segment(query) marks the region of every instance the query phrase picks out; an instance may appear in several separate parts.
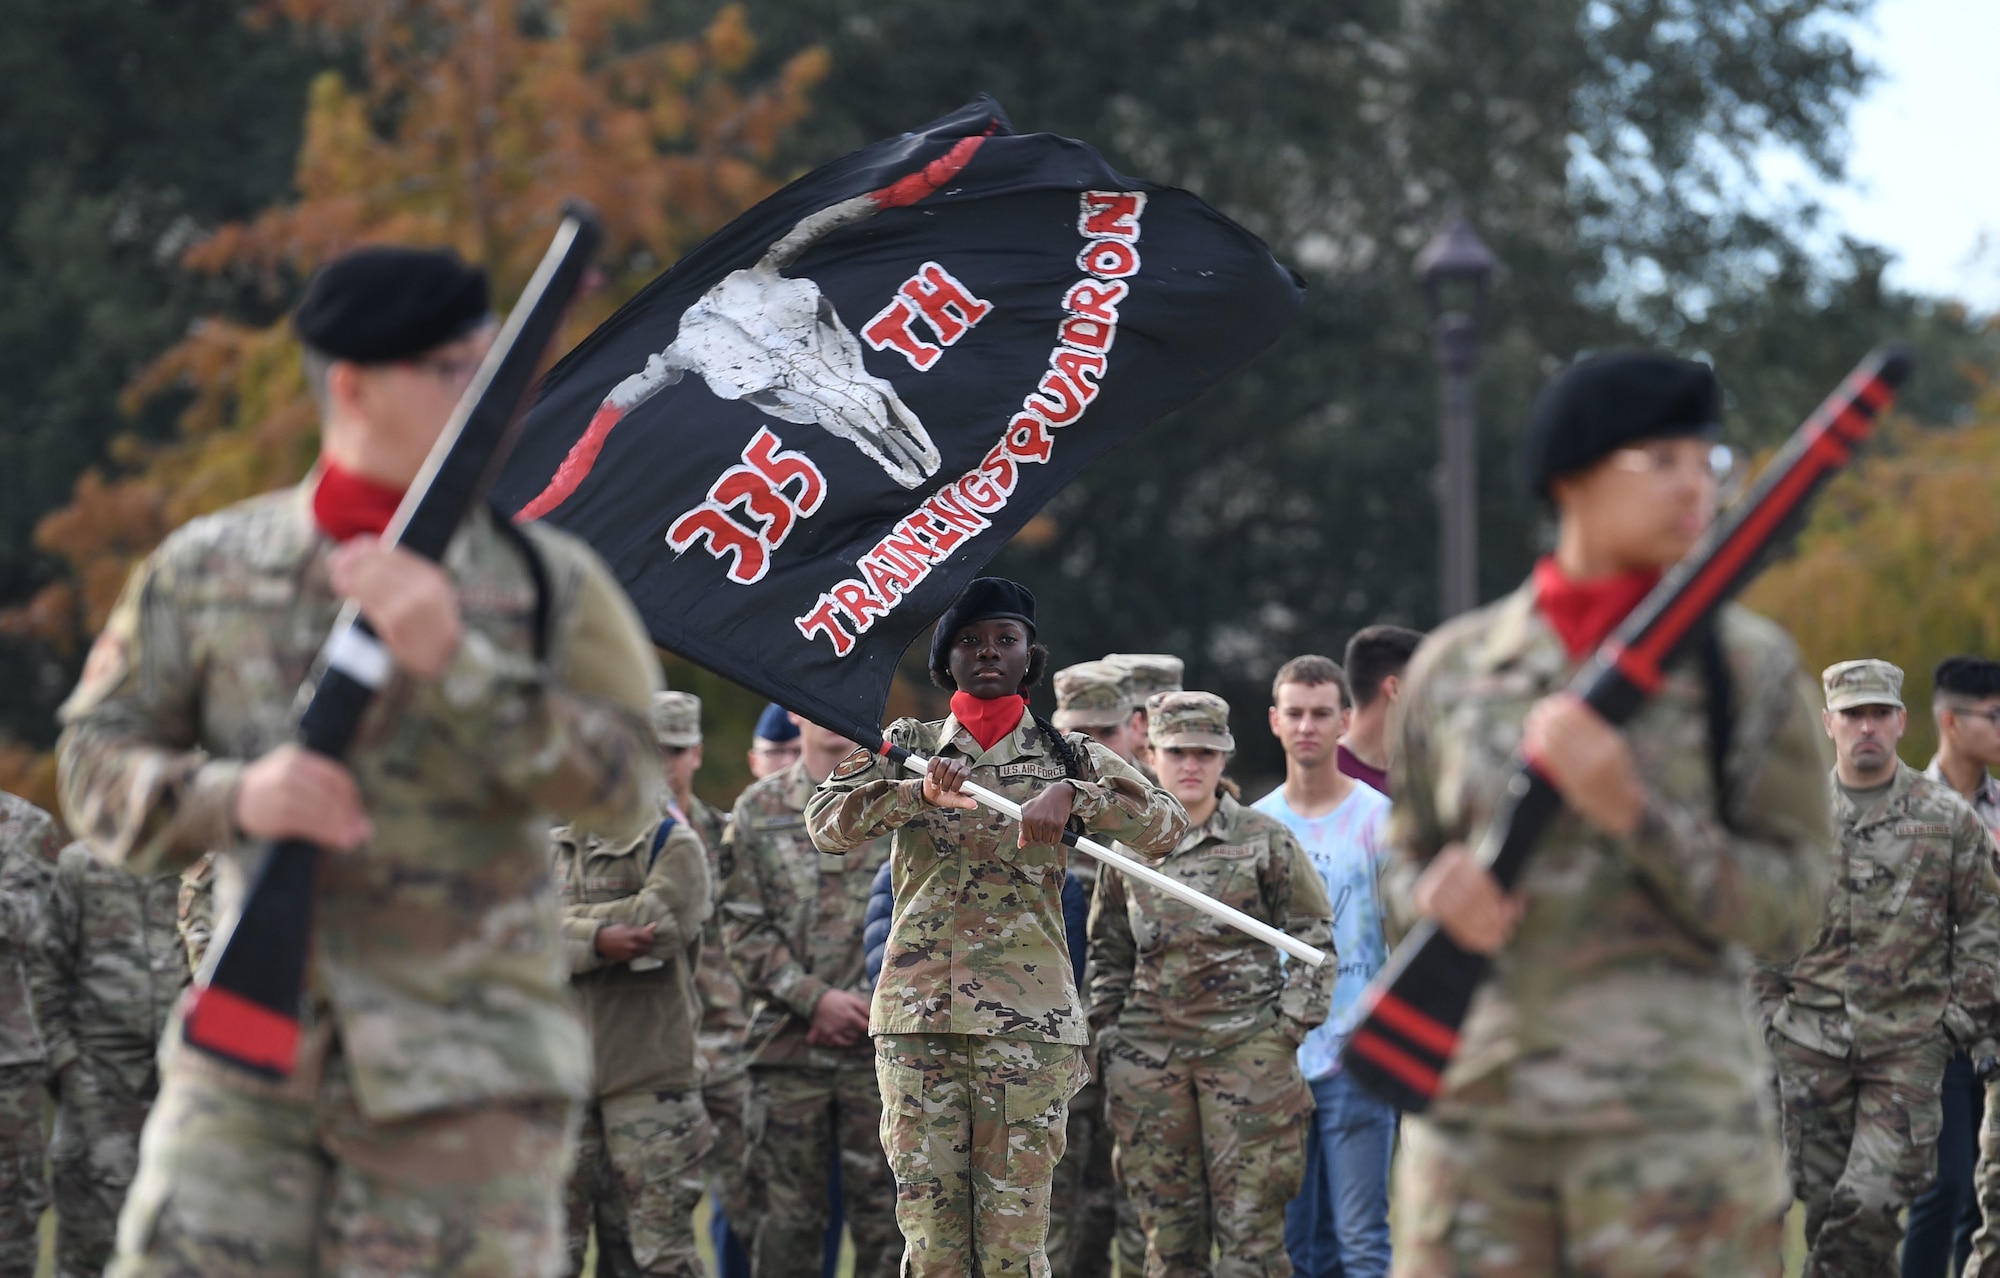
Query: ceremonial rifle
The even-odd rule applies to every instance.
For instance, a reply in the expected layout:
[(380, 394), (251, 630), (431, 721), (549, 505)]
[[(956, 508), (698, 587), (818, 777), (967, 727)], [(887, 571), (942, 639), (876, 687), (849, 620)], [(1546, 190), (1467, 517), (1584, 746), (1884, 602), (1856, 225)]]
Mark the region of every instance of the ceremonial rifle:
[[(603, 234), (594, 212), (579, 202), (568, 202), (554, 239), (383, 534), (385, 543), (440, 561), (457, 530), (478, 508), (512, 445), (542, 359), (595, 254)], [(187, 1043), (235, 1064), (277, 1078), (289, 1076), (295, 1064), (321, 849), (307, 840), (289, 839), (267, 846), (237, 923), (224, 943), (207, 981), (193, 992), (182, 1026)], [(309, 682), (312, 696), (299, 724), (300, 744), (331, 759), (344, 757), (375, 694), (385, 686), (394, 671), (389, 653), (350, 602), (338, 617)]]
[[(1773, 459), (1749, 494), (1661, 581), (1573, 679), (1569, 688), (1614, 726), (1626, 722), (1663, 683), (1665, 669), (1690, 646), (1703, 625), (1756, 571), (1764, 554), (1790, 529), (1806, 504), (1850, 459), (1911, 371), (1915, 360), (1906, 346), (1879, 347), (1827, 398)], [(1363, 996), (1364, 1015), (1343, 1049), (1344, 1064), (1366, 1087), (1402, 1110), (1421, 1113), (1429, 1107), (1458, 1044), (1458, 1030), (1491, 961), (1458, 946), (1433, 920), (1423, 920), (1404, 940)], [(1505, 890), (1517, 883), (1540, 837), (1564, 807), (1562, 797), (1531, 760), (1522, 759), (1504, 792), (1475, 855)]]

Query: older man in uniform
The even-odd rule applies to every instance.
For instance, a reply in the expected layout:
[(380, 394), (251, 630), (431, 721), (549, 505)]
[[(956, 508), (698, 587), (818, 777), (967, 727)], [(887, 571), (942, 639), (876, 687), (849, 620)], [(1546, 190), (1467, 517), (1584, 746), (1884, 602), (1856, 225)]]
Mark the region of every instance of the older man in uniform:
[(1153, 696), (1183, 690), (1185, 662), (1179, 657), (1168, 654), (1109, 654), (1103, 659), (1127, 672), (1127, 687), (1133, 706), (1131, 725), (1129, 729), (1131, 759), (1150, 777), (1155, 776), (1149, 734), (1148, 706)]
[[(1600, 356), (1574, 365), (1541, 394), (1523, 437), (1523, 477), (1558, 509), (1556, 550), (1513, 595), (1446, 624), (1424, 641), (1407, 671), (1391, 760), (1392, 808), (1382, 888), (1392, 934), (1430, 916), (1463, 948), (1493, 957), (1430, 1111), (1405, 1121), (1395, 1175), (1392, 1273), (1401, 1278), (1492, 1278), (1584, 1274), (1777, 1276), (1783, 1163), (1765, 1102), (1768, 1064), (1745, 1014), (1736, 948), (1782, 960), (1801, 950), (1820, 912), (1831, 840), (1821, 735), (1791, 641), (1770, 622), (1732, 606), (1621, 731), (1565, 690), (1578, 668), (1712, 522), (1718, 484), (1710, 460), (1722, 395), (1708, 367), (1647, 351)], [(1567, 803), (1510, 894), (1474, 854), (1525, 751)]]
[[(655, 817), (661, 770), (646, 718), (658, 667), (634, 610), (601, 560), (572, 536), (479, 511), (436, 564), (378, 540), (494, 339), (485, 278), (446, 253), (377, 246), (336, 258), (313, 278), (293, 319), (322, 418), (321, 462), (300, 486), (243, 502), (181, 528), (134, 571), (61, 714), (60, 779), (69, 824), (97, 855), (142, 876), (180, 868), (215, 848), (218, 931), (227, 932), (262, 847), (295, 838), (325, 847), (295, 1072), (275, 1081), (181, 1046), (173, 1029), (110, 1274), (303, 1275), (312, 1273), (553, 1274), (562, 1264), (561, 1195), (589, 1076), (588, 1047), (568, 987), (546, 834), (554, 816), (627, 837)], [(343, 764), (295, 744), (298, 693), (346, 600), (370, 622), (395, 666)]]
[[(591, 1039), (595, 1097), (585, 1110), (577, 1161), (567, 1196), (569, 1274), (582, 1275), (589, 1233), (596, 1231), (599, 1272), (655, 1278), (704, 1278), (693, 1231), (693, 1213), (704, 1191), (700, 1166), (714, 1139), (702, 1099), (694, 1031), (701, 1013), (695, 971), (712, 902), (707, 851), (676, 805), (667, 802), (658, 822), (622, 839), (607, 839), (567, 826), (553, 838), (562, 893), (565, 948)], [(652, 725), (673, 776), (675, 742), (686, 742), (692, 696), (664, 691), (654, 698)]]
[(44, 1172), (45, 1151), (44, 1116), (48, 1055), (31, 996), (29, 962), (42, 934), (44, 900), (61, 843), (54, 820), (47, 813), (12, 794), (0, 790), (0, 1278), (34, 1278), (39, 1258), (39, 1220), (50, 1199)]
[(1970, 807), (1952, 790), (1901, 763), (1895, 749), (1907, 725), (1900, 669), (1884, 660), (1853, 660), (1824, 671), (1825, 730), (1836, 746), (1833, 815), (1841, 846), (1817, 938), (1793, 963), (1760, 968), (1754, 985), (1777, 1063), (1794, 1191), (1806, 1208), (1807, 1278), (1859, 1278), (1893, 1271), (1903, 1212), (1934, 1176), (1943, 1068), (1955, 1043), (1977, 1059), (1994, 1053), (2000, 1022), (2000, 882), (1995, 879), (1992, 842)]
[(841, 1198), (856, 1250), (855, 1275), (892, 1275), (898, 1267), (902, 1240), (894, 1219), (895, 1187), (880, 1141), (881, 1099), (867, 1027), (872, 986), (864, 977), (863, 928), (870, 884), (889, 856), (890, 838), (877, 838), (841, 856), (818, 852), (807, 834), (804, 812), (814, 789), (856, 748), (854, 742), (800, 719), (802, 755), (792, 766), (756, 782), (740, 797), (731, 816), (727, 858), (733, 869), (721, 903), (728, 950), (758, 1008), (751, 1034), (751, 1137), (746, 1175), (763, 1196), (750, 1251), (757, 1278), (791, 1278), (816, 1272), (832, 1211), (826, 1170), (838, 1152)]
[(157, 1048), (190, 973), (175, 925), (179, 875), (171, 870), (138, 877), (93, 857), (85, 845), (73, 842), (62, 851), (48, 900), (44, 941), (33, 963), (37, 1011), (46, 1037), (58, 1105), (51, 1160), (57, 1222), (56, 1271), (60, 1278), (102, 1275), (113, 1253), (115, 1222), (137, 1169), (140, 1132), (158, 1089)]

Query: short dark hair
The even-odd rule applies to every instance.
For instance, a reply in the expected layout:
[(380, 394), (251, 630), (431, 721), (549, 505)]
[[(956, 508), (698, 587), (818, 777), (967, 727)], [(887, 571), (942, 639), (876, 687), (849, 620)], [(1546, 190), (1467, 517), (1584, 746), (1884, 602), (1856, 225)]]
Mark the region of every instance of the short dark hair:
[(1272, 703), (1277, 704), (1279, 688), (1287, 684), (1314, 686), (1333, 684), (1337, 686), (1341, 696), (1343, 709), (1351, 707), (1353, 703), (1347, 676), (1339, 665), (1329, 658), (1315, 654), (1307, 654), (1290, 659), (1277, 672), (1272, 685)]
[[(1026, 693), (1039, 685), (1046, 671), (1050, 657), (1050, 651), (1047, 646), (1039, 643), (1032, 643), (1030, 647), (1030, 659), (1019, 689), (1021, 693)], [(959, 690), (947, 666), (933, 668), (930, 672), (931, 682), (937, 687), (948, 692), (955, 692)]]
[(1969, 655), (1958, 655), (1946, 658), (1938, 663), (1933, 672), (1934, 701), (1951, 695), (1979, 699), (2000, 695), (2000, 661)]
[(1421, 632), (1399, 626), (1381, 624), (1364, 627), (1350, 639), (1345, 650), (1345, 665), (1355, 708), (1364, 709), (1373, 704), (1380, 694), (1383, 683), (1391, 676), (1400, 676), (1424, 637)]

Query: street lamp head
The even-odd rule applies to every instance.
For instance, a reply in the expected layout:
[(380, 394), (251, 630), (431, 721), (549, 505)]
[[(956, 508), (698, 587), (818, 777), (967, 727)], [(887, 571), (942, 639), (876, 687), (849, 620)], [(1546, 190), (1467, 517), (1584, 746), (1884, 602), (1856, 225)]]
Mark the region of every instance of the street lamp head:
[(1449, 223), (1423, 247), (1414, 263), (1423, 285), (1429, 308), (1434, 320), (1455, 312), (1477, 319), (1496, 260), (1462, 214), (1453, 216)]

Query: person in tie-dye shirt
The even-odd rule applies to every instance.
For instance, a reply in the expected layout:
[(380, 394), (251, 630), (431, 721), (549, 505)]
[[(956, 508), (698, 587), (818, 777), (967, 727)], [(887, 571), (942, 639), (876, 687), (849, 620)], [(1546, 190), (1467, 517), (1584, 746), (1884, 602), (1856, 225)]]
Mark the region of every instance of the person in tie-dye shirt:
[(1340, 1047), (1358, 1019), (1362, 991), (1388, 957), (1375, 874), (1391, 804), (1381, 792), (1344, 774), (1335, 749), (1352, 711), (1345, 672), (1328, 657), (1307, 654), (1285, 664), (1274, 681), (1270, 723), (1287, 756), (1287, 781), (1252, 806), (1289, 828), (1321, 875), (1332, 905), (1336, 974), (1330, 1014), (1301, 1044), (1297, 1058), (1315, 1099), (1303, 1189), (1286, 1214), (1286, 1247), (1301, 1278), (1379, 1278), (1387, 1273), (1391, 1256), (1387, 1180), (1397, 1121), (1396, 1111), (1351, 1080), (1340, 1068)]

